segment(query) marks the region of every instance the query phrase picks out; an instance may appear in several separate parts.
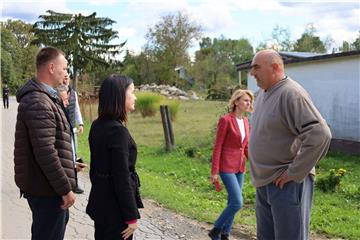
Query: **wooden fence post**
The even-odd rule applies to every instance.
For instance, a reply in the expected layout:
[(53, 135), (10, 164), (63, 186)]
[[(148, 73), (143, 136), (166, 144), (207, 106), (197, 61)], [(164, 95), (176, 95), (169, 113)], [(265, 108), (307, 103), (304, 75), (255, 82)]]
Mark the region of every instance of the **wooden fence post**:
[(175, 145), (174, 136), (173, 131), (171, 118), (171, 114), (169, 110), (167, 105), (165, 105), (165, 111), (167, 116), (166, 120), (167, 119), (169, 131), (170, 139), (170, 141), (173, 148)]
[(161, 105), (160, 108), (160, 110), (162, 121), (164, 132), (165, 142), (166, 150), (169, 151), (173, 149), (174, 145), (174, 137), (172, 128), (170, 115), (167, 106)]

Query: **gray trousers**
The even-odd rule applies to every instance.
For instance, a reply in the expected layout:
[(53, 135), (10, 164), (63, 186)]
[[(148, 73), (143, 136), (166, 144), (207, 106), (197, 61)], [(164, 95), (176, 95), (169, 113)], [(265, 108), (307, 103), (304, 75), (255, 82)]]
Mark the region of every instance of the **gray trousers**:
[(309, 227), (314, 185), (312, 177), (310, 175), (305, 178), (303, 182), (299, 183), (291, 181), (284, 185), (283, 189), (281, 189), (272, 183), (256, 189), (256, 210), (257, 232), (257, 240), (305, 240), (309, 239)]

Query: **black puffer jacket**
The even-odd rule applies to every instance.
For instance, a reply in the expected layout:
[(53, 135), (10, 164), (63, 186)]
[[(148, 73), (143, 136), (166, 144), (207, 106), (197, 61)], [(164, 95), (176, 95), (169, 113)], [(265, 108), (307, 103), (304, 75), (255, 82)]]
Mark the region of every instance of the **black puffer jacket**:
[(59, 99), (55, 95), (51, 96), (48, 92), (45, 86), (34, 79), (27, 82), (21, 89), (19, 89), (16, 96), (19, 103), (16, 126), (15, 139), (14, 161), (15, 165), (15, 181), (18, 187), (24, 192), (37, 196), (62, 196), (74, 189), (76, 183), (75, 178), (75, 168), (73, 160), (71, 141), (71, 129)]

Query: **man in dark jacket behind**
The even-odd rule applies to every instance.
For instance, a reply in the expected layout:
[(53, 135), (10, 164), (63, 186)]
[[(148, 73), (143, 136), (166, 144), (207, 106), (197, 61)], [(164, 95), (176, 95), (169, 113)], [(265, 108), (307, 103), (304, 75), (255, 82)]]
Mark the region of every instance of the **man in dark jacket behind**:
[(36, 57), (36, 78), (28, 81), (23, 87), (19, 89), (16, 96), (19, 103), (16, 126), (14, 158), (15, 168), (15, 181), (21, 192), (27, 200), (31, 210), (33, 219), (31, 231), (32, 239), (47, 240), (60, 240), (64, 238), (65, 230), (69, 217), (68, 209), (75, 203), (75, 195), (73, 191), (76, 184), (71, 129), (64, 112), (63, 106), (54, 89), (64, 78), (68, 78), (68, 66), (63, 52), (55, 48), (48, 47), (40, 50)]
[(8, 109), (9, 107), (9, 96), (10, 90), (7, 84), (5, 84), (3, 88), (3, 94), (2, 92), (3, 101), (4, 109)]

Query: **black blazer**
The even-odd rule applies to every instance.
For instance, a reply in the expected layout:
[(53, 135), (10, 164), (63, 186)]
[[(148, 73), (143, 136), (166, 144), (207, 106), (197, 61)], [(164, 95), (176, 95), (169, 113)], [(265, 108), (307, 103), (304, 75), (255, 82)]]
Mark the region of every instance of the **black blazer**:
[(92, 124), (89, 136), (89, 141), (91, 157), (90, 168), (90, 178), (92, 185), (86, 211), (91, 218), (98, 223), (109, 224), (129, 221), (141, 218), (138, 209), (143, 207), (139, 193), (140, 182), (135, 170), (137, 154), (137, 148), (135, 143), (127, 129), (120, 122), (113, 120), (95, 120)]

